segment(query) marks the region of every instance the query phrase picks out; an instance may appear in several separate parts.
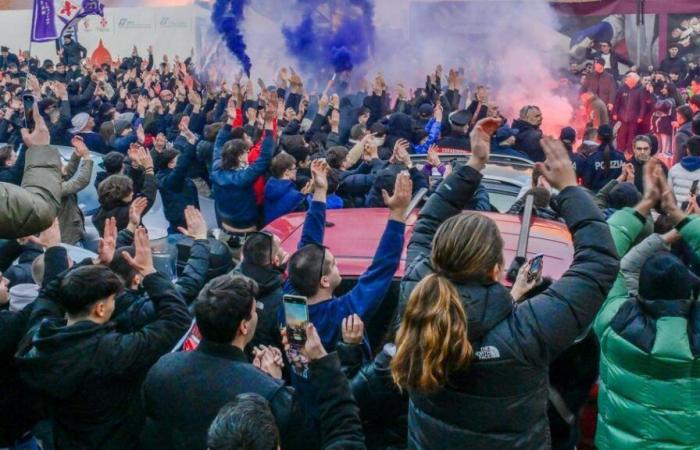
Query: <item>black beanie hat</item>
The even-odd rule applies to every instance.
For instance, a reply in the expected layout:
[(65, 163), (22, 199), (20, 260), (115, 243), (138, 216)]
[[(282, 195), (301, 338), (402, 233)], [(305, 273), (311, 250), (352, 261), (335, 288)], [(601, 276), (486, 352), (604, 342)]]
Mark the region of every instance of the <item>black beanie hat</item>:
[(639, 294), (641, 298), (648, 300), (666, 300), (691, 299), (691, 294), (697, 287), (699, 279), (690, 272), (680, 259), (668, 252), (661, 252), (650, 257), (643, 265), (640, 272), (639, 283)]

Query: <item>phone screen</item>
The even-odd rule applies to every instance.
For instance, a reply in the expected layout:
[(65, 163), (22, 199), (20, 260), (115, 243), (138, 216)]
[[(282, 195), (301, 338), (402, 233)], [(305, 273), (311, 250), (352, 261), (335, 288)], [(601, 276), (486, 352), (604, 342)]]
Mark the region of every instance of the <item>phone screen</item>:
[(532, 281), (540, 277), (543, 267), (543, 254), (539, 254), (535, 256), (530, 260), (530, 267), (528, 273), (528, 281)]
[(306, 340), (305, 328), (309, 321), (308, 314), (307, 300), (304, 296), (290, 295), (283, 295), (283, 301), (288, 339), (290, 344), (294, 345), (303, 346)]
[(690, 195), (693, 196), (697, 194), (697, 192), (698, 184), (699, 180), (695, 180), (692, 184), (690, 190)]
[(23, 98), (23, 106), (25, 118), (25, 127), (31, 132), (35, 127), (34, 119), (33, 114), (34, 103), (34, 99), (33, 95), (29, 94), (24, 94), (22, 98)]

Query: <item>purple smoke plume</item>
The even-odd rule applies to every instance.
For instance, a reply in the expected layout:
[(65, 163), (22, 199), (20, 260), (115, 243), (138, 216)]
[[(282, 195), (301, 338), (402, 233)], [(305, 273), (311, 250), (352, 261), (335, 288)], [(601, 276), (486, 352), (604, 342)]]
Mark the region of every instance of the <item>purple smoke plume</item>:
[[(328, 1), (314, 0), (297, 0), (296, 5), (303, 10), (303, 17), (299, 25), (295, 27), (284, 26), (282, 30), (288, 51), (299, 60), (302, 69), (324, 69), (330, 66), (336, 73), (348, 71), (368, 60), (374, 44), (374, 26), (373, 22), (374, 10), (373, 0)], [(328, 7), (330, 17), (320, 12), (323, 5)]]
[(240, 28), (240, 25), (244, 18), (243, 10), (248, 0), (216, 0), (212, 12), (212, 20), (217, 30), (222, 36), (228, 48), (236, 57), (240, 62), (247, 76), (250, 76), (250, 71), (252, 66), (250, 58), (246, 51), (247, 47)]

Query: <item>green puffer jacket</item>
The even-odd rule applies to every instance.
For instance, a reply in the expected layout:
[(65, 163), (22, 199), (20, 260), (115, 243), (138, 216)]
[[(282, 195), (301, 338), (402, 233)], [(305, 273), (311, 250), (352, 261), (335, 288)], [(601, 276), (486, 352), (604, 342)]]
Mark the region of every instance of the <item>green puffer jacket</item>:
[[(599, 339), (601, 351), (598, 405), (599, 410), (595, 445), (599, 450), (650, 449), (700, 449), (700, 308), (695, 307), (696, 301), (688, 299), (648, 301), (629, 296), (623, 276), (619, 275), (594, 323), (594, 330)], [(620, 257), (627, 253), (644, 226), (643, 218), (632, 209), (623, 209), (608, 219), (614, 241)], [(680, 225), (681, 236), (694, 252), (700, 251), (700, 218), (692, 217)]]

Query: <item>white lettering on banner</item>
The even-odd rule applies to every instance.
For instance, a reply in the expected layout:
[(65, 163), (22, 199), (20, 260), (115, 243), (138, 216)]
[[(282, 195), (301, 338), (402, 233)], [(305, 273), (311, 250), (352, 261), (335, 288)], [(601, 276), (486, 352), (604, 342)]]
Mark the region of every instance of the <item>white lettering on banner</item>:
[(118, 29), (149, 29), (153, 28), (153, 24), (149, 22), (138, 21), (123, 17), (118, 20)]
[[(624, 164), (624, 162), (620, 160), (612, 160), (614, 161), (610, 161), (610, 169), (622, 169)], [(601, 161), (595, 163), (595, 169), (596, 171), (603, 170), (605, 169), (604, 164), (605, 163)]]
[(475, 354), (478, 360), (485, 360), (496, 359), (500, 358), (500, 353), (498, 349), (494, 346), (486, 346), (480, 348)]
[(164, 16), (160, 18), (159, 24), (160, 28), (169, 29), (177, 28), (184, 29), (189, 28), (190, 24), (188, 20), (178, 19), (180, 20), (168, 16)]

